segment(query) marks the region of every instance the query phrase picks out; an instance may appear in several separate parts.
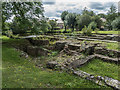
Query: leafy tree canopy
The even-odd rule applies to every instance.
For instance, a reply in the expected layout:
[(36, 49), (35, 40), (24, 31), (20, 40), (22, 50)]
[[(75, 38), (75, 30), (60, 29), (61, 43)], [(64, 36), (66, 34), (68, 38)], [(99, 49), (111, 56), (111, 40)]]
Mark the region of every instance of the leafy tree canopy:
[(74, 32), (74, 28), (76, 24), (76, 14), (74, 13), (70, 13), (66, 15), (65, 19), (69, 27), (73, 29)]
[(42, 21), (44, 19), (43, 12), (44, 11), (42, 5), (42, 3), (40, 2), (3, 2), (2, 7), (3, 8), (2, 10), (3, 16), (2, 14), (3, 22), (3, 23), (12, 17), (14, 17), (13, 22), (12, 26), (11, 24), (11, 30), (12, 28), (13, 32), (18, 33), (25, 33), (28, 29), (30, 30), (34, 30), (35, 32), (39, 31), (37, 29), (41, 30), (39, 28), (35, 28), (36, 26), (41, 24), (42, 23), (38, 21)]

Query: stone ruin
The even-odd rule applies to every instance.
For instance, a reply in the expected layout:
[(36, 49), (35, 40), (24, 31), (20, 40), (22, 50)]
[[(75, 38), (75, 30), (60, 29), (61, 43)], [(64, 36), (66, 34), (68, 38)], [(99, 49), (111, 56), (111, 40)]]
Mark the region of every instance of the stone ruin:
[[(101, 60), (109, 62), (113, 62), (117, 64), (119, 64), (120, 60), (120, 53), (119, 51), (106, 49), (105, 46), (102, 46), (101, 43), (93, 43), (83, 42), (85, 43), (73, 42), (69, 41), (61, 40), (55, 37), (56, 38), (49, 39), (52, 41), (56, 41), (56, 42), (53, 46), (45, 48), (43, 46), (50, 45), (49, 40), (36, 40), (30, 39), (26, 39), (32, 44), (30, 45), (25, 45), (24, 47), (20, 46), (22, 47), (18, 47), (25, 52), (27, 52), (27, 54), (35, 57), (40, 56), (47, 56), (49, 52), (49, 48), (51, 50), (58, 50), (60, 56), (57, 57), (63, 57), (64, 53), (65, 54), (71, 57), (67, 59), (69, 60), (65, 60), (64, 62), (60, 63), (56, 61), (52, 61), (52, 60), (47, 63), (46, 62), (46, 67), (51, 69), (55, 69), (66, 70), (67, 72), (72, 71), (73, 73), (74, 74), (86, 79), (90, 80), (100, 85), (107, 85), (112, 87), (116, 89), (120, 89), (120, 82), (117, 80), (111, 79), (113, 78), (98, 76), (96, 78), (96, 76), (89, 74), (80, 70), (78, 71), (75, 70), (75, 68), (81, 67), (89, 62), (95, 58), (101, 59)], [(87, 56), (82, 58), (78, 57), (81, 56), (83, 56), (80, 54), (84, 54)], [(60, 41), (57, 41), (55, 40), (59, 40)], [(42, 47), (42, 48), (40, 47), (41, 45)], [(105, 55), (107, 56), (104, 56)]]
[[(90, 44), (84, 43), (84, 47), (81, 46), (83, 45), (79, 45), (72, 43), (72, 44), (69, 42), (63, 42), (59, 41), (55, 44), (54, 48), (60, 51), (60, 53), (66, 53), (68, 55), (74, 55), (72, 56), (78, 55), (78, 56), (82, 53), (86, 54), (88, 56), (85, 58), (81, 58), (83, 59), (78, 58), (73, 60), (70, 60), (62, 63), (65, 65), (62, 65), (55, 61), (51, 61), (46, 64), (47, 68), (54, 69), (59, 67), (61, 69), (67, 69), (67, 71), (72, 71), (73, 73), (74, 74), (86, 79), (90, 80), (98, 84), (98, 85), (107, 86), (105, 85), (112, 87), (116, 89), (120, 89), (120, 81), (107, 77), (97, 76), (97, 77), (93, 75), (87, 73), (80, 70), (79, 71), (75, 71), (75, 68), (81, 67), (89, 62), (95, 58), (97, 58), (107, 62), (113, 62), (117, 64), (120, 62), (120, 52), (115, 50), (106, 49), (105, 46), (101, 46), (101, 43), (92, 43)], [(106, 55), (108, 56), (103, 56)]]

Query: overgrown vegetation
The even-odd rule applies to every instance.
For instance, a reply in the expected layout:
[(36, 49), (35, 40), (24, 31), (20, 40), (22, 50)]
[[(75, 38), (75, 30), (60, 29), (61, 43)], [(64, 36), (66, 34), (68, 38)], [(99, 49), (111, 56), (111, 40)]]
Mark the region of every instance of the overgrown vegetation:
[(88, 36), (92, 35), (92, 30), (90, 26), (86, 27), (86, 25), (82, 30), (83, 35), (88, 35)]

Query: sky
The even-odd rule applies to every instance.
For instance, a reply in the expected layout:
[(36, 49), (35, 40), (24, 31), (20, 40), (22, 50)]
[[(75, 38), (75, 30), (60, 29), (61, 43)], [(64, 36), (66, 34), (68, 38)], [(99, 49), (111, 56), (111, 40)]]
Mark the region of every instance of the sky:
[(44, 11), (44, 14), (45, 16), (50, 18), (51, 19), (55, 19), (53, 18), (60, 19), (60, 16), (62, 12), (66, 10), (70, 12), (75, 13), (81, 14), (82, 10), (86, 7), (88, 10), (92, 10), (97, 14), (102, 13), (106, 14), (109, 9), (111, 5), (115, 5), (118, 9), (118, 4), (119, 0), (42, 0), (45, 13)]

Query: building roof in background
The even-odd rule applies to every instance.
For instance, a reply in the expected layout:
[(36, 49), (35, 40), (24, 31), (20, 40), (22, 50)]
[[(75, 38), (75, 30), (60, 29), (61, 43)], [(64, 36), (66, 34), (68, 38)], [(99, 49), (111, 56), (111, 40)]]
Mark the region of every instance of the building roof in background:
[(57, 23), (62, 23), (64, 22), (60, 19), (57, 19)]
[(99, 18), (104, 22), (106, 22), (106, 19), (104, 18)]

